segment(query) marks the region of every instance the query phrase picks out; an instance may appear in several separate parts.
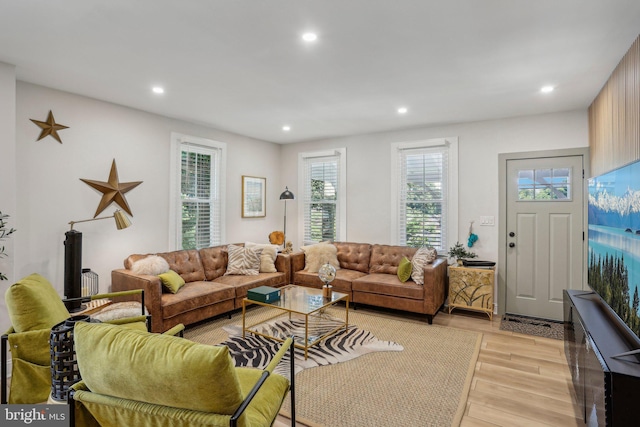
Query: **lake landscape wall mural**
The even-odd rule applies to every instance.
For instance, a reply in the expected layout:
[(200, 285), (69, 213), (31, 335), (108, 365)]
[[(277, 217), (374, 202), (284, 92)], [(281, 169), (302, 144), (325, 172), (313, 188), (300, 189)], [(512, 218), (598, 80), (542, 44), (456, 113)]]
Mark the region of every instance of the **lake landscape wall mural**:
[(638, 315), (640, 300), (638, 287), (640, 283), (640, 162), (636, 162), (589, 180), (588, 213), (588, 284), (631, 330), (636, 336), (640, 337), (640, 319)]

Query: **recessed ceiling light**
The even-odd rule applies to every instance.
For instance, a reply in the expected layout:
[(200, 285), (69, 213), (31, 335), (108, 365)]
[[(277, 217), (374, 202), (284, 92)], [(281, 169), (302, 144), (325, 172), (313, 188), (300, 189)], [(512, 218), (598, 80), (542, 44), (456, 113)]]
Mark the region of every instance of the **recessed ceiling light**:
[(157, 94), (162, 94), (164, 93), (164, 89), (162, 87), (156, 86), (152, 88), (152, 91)]
[(541, 88), (541, 92), (544, 93), (549, 93), (553, 91), (554, 89), (554, 87), (552, 86), (545, 86)]
[(406, 114), (408, 112), (408, 108), (406, 107), (399, 107), (397, 110), (398, 114)]
[(302, 39), (307, 42), (312, 42), (317, 40), (317, 34), (309, 32), (302, 35)]
[(291, 127), (288, 125), (284, 125), (282, 128), (283, 131), (287, 132), (291, 130)]

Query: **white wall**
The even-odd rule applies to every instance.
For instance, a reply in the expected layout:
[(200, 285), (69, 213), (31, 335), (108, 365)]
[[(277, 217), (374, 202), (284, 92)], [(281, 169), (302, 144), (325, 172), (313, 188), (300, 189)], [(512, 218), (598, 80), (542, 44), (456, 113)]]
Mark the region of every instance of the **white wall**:
[[(15, 112), (16, 99), (15, 94), (15, 67), (11, 65), (0, 63), (0, 185), (0, 212), (10, 215), (7, 225), (16, 229), (16, 192), (15, 188), (16, 182), (16, 157), (15, 134), (16, 125)], [(14, 237), (13, 236), (0, 242), (0, 247), (4, 246), (6, 257), (0, 259), (0, 271), (6, 275), (8, 280), (0, 282), (0, 328), (1, 332), (7, 331), (9, 324), (4, 319), (8, 318), (4, 296), (6, 290), (14, 280), (14, 267), (15, 263), (14, 246)]]
[[(459, 137), (459, 196), (458, 229), (459, 240), (466, 244), (470, 221), (474, 221), (474, 232), (480, 237), (473, 249), (482, 259), (498, 261), (498, 220), (499, 210), (498, 187), (498, 154), (502, 153), (584, 147), (588, 146), (588, 119), (586, 110), (560, 113), (405, 130), (293, 144), (284, 146), (282, 152), (283, 172), (282, 181), (297, 195), (297, 153), (310, 151), (342, 147), (347, 149), (347, 241), (391, 244), (390, 157), (390, 144), (398, 142), (405, 142), (447, 137)], [(299, 233), (297, 213), (298, 203), (290, 203), (287, 230), (295, 248), (299, 247), (302, 237)], [(495, 226), (480, 226), (480, 216), (495, 216)]]
[[(82, 182), (80, 178), (107, 181), (112, 161), (116, 160), (120, 182), (139, 181), (143, 183), (125, 195), (133, 214), (131, 227), (121, 231), (116, 230), (112, 219), (76, 225), (76, 229), (83, 233), (83, 266), (98, 272), (101, 292), (109, 289), (111, 269), (122, 267), (122, 262), (129, 254), (161, 252), (168, 249), (168, 221), (169, 155), (171, 131), (227, 143), (226, 210), (226, 236), (228, 242), (267, 241), (268, 232), (281, 228), (283, 208), (277, 199), (283, 188), (280, 178), (280, 145), (257, 140), (31, 84), (18, 81), (16, 114), (17, 132), (15, 145), (17, 153), (17, 202), (15, 246), (15, 278), (37, 272), (48, 278), (62, 295), (64, 268), (64, 240), (69, 221), (92, 218), (103, 195)], [(241, 219), (241, 178), (242, 174), (267, 177), (267, 218)], [(59, 131), (63, 144), (49, 137), (36, 142), (41, 130), (28, 119), (45, 120), (51, 109), (57, 122), (70, 128)], [(118, 205), (112, 204), (100, 216), (111, 215)]]
[[(227, 242), (266, 241), (269, 231), (282, 229), (283, 204), (277, 199), (286, 184), (297, 195), (297, 153), (341, 147), (347, 147), (347, 241), (390, 243), (390, 144), (442, 137), (459, 137), (459, 236), (464, 241), (471, 220), (480, 239), (474, 248), (481, 258), (498, 260), (498, 228), (479, 226), (480, 215), (494, 216), (498, 224), (498, 153), (584, 147), (588, 145), (587, 110), (481, 122), (422, 128), (301, 143), (281, 146), (23, 82), (17, 82), (15, 99), (10, 99), (16, 80), (13, 67), (0, 64), (0, 146), (10, 159), (14, 150), (17, 167), (13, 173), (9, 161), (1, 167), (0, 209), (11, 205), (11, 197), (17, 198), (11, 224), (19, 230), (12, 239), (13, 281), (35, 271), (48, 277), (61, 294), (63, 289), (64, 237), (69, 221), (92, 218), (102, 195), (79, 180), (83, 178), (107, 181), (112, 159), (116, 158), (120, 181), (144, 181), (126, 195), (133, 213), (133, 227), (117, 232), (111, 220), (76, 225), (84, 236), (83, 265), (99, 273), (101, 290), (106, 291), (110, 284), (110, 271), (121, 266), (124, 258), (132, 253), (162, 252), (168, 248), (168, 177), (170, 134), (176, 132), (226, 142), (228, 150), (226, 199)], [(267, 218), (241, 219), (241, 175), (267, 177)], [(36, 141), (41, 130), (28, 119), (44, 120), (51, 109), (57, 122), (71, 127), (61, 131), (62, 145), (50, 137)], [(299, 204), (295, 201), (288, 204), (287, 231), (296, 249), (299, 245), (297, 210)], [(0, 311), (0, 330), (8, 328), (8, 317)], [(113, 204), (103, 214), (110, 214), (116, 209)], [(16, 138), (12, 137), (12, 119)]]

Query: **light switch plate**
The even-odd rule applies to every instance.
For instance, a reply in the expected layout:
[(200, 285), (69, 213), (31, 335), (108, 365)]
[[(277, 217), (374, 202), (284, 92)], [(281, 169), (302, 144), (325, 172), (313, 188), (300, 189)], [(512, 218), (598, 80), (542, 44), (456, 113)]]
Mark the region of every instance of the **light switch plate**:
[(495, 217), (493, 216), (481, 216), (480, 219), (480, 225), (483, 226), (494, 226), (495, 224)]

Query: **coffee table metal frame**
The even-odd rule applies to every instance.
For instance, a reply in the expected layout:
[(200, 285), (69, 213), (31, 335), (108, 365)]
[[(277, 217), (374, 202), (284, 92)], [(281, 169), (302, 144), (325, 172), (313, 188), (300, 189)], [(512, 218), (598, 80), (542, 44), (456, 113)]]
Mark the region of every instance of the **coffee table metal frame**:
[[(333, 291), (330, 298), (323, 296), (323, 289), (318, 289), (295, 285), (287, 285), (280, 288), (281, 292), (280, 300), (272, 303), (268, 303), (244, 298), (242, 302), (242, 321), (243, 339), (247, 332), (282, 342), (288, 337), (277, 337), (262, 333), (252, 329), (280, 316), (284, 313), (288, 313), (291, 320), (292, 314), (301, 315), (305, 321), (305, 337), (296, 337), (295, 342), (296, 347), (304, 350), (305, 361), (308, 357), (308, 349), (341, 329), (348, 330), (349, 295)], [(345, 320), (335, 328), (317, 337), (309, 337), (309, 319), (322, 316), (325, 310), (329, 307), (336, 305), (340, 301), (345, 301)], [(278, 314), (251, 325), (246, 325), (246, 307), (251, 304), (255, 304), (280, 310)]]

